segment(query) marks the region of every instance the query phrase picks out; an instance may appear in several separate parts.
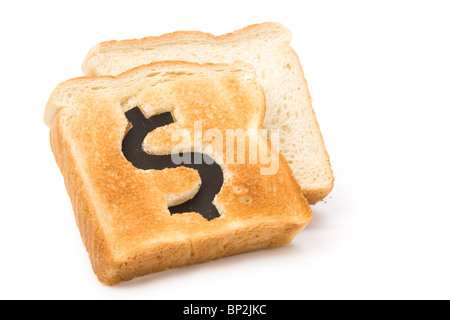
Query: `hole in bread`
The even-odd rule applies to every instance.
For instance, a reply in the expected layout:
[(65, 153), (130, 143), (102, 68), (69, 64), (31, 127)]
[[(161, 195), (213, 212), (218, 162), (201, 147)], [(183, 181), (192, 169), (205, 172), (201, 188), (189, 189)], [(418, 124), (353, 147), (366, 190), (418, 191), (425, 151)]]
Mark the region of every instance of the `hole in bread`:
[(97, 86), (89, 88), (93, 91), (100, 90), (100, 89), (104, 89), (104, 87), (102, 86)]
[(156, 76), (160, 74), (160, 72), (154, 72), (147, 74), (146, 78), (147, 76), (148, 78)]
[(167, 75), (173, 75), (177, 76), (184, 75), (192, 75), (194, 74), (190, 72), (178, 71), (169, 71), (171, 72), (166, 72)]
[(247, 193), (248, 191), (248, 189), (244, 187), (238, 186), (233, 186), (233, 193), (238, 195)]
[(272, 182), (268, 184), (268, 190), (271, 191), (276, 191), (276, 187), (274, 183), (273, 184)]
[(124, 107), (128, 105), (129, 101), (131, 98), (131, 96), (127, 96), (125, 97), (120, 100), (120, 103), (121, 107)]
[(252, 202), (252, 198), (250, 196), (246, 195), (247, 196), (244, 196), (240, 198), (240, 202), (244, 203), (245, 204), (250, 204)]
[(290, 70), (291, 70), (291, 65), (288, 63), (286, 66), (287, 69)]

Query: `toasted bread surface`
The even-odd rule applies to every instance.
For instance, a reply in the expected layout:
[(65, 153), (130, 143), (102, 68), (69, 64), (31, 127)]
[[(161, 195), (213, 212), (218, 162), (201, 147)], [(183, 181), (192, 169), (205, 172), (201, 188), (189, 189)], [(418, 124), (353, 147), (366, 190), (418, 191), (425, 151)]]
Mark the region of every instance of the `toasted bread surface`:
[[(202, 64), (168, 61), (136, 67), (117, 76), (85, 77), (69, 80), (59, 85), (50, 97), (45, 114), (45, 121), (50, 127), (51, 146), (65, 181), (83, 241), (90, 257), (94, 271), (101, 282), (111, 285), (153, 272), (248, 251), (282, 245), (290, 242), (311, 220), (311, 211), (284, 157), (273, 149), (268, 138), (260, 134), (249, 134), (254, 129), (261, 128), (265, 107), (264, 92), (255, 80), (253, 67), (243, 64)], [(269, 148), (279, 161), (278, 171), (270, 175), (261, 174), (262, 163), (221, 163), (224, 174), (224, 183), (214, 202), (222, 216), (209, 221), (194, 212), (171, 215), (167, 208), (169, 199), (174, 202), (190, 197), (201, 182), (196, 171), (183, 166), (161, 170), (141, 170), (133, 166), (121, 153), (121, 144), (129, 125), (124, 113), (137, 105), (147, 117), (170, 110), (176, 121), (149, 134), (142, 147), (149, 152), (169, 152), (179, 143), (168, 138), (177, 129), (184, 129), (193, 135), (196, 121), (201, 121), (203, 134), (213, 127), (226, 136), (226, 129), (242, 129), (250, 143)], [(209, 155), (216, 157), (224, 154), (225, 149), (219, 149)]]

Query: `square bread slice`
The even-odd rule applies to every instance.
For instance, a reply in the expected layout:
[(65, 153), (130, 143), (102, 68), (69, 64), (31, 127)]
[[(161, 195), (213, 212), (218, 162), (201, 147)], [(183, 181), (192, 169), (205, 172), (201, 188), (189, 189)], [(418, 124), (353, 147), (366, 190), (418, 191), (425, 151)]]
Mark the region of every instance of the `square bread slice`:
[[(256, 81), (253, 66), (242, 64), (205, 64), (166, 61), (137, 67), (116, 76), (84, 77), (72, 79), (58, 85), (47, 102), (44, 119), (50, 130), (51, 147), (63, 176), (72, 204), (79, 230), (96, 275), (101, 282), (111, 285), (146, 274), (244, 252), (287, 244), (308, 224), (312, 217), (310, 208), (284, 157), (272, 147), (269, 139), (256, 131), (262, 127), (265, 107), (264, 92)], [(196, 170), (183, 165), (156, 169), (141, 169), (129, 161), (123, 150), (125, 137), (137, 126), (137, 122), (129, 122), (128, 113), (135, 110), (147, 119), (170, 112), (174, 122), (150, 131), (138, 151), (148, 154), (167, 155), (176, 150), (199, 150), (219, 163), (223, 175), (221, 188), (210, 202), (220, 215), (210, 220), (195, 211), (170, 212), (168, 208), (196, 198), (203, 185), (207, 191), (209, 182)], [(269, 174), (262, 173), (268, 164), (259, 160), (252, 162), (221, 161), (227, 149), (218, 147), (206, 134), (212, 130), (225, 137), (228, 129), (241, 130), (248, 144), (244, 150), (246, 159), (250, 158), (250, 146), (266, 147), (279, 169)], [(195, 137), (196, 127), (201, 120), (201, 141), (206, 144), (199, 149)], [(173, 137), (177, 130), (184, 130), (191, 139), (179, 141)], [(232, 151), (238, 153), (238, 144), (233, 143)], [(212, 176), (214, 181), (221, 177)]]
[(290, 45), (291, 33), (286, 27), (277, 23), (264, 23), (250, 26), (226, 35), (216, 36), (207, 33), (183, 31), (158, 36), (132, 40), (102, 42), (91, 49), (84, 61), (82, 69), (86, 76), (107, 75), (116, 75), (140, 65), (162, 60), (177, 60), (201, 63), (231, 63), (237, 61), (243, 61), (254, 66), (258, 81), (265, 91), (267, 107), (263, 128), (281, 130), (280, 149), (291, 167), (298, 182), (302, 186), (302, 191), (310, 204), (314, 204), (327, 196), (333, 188), (334, 180), (329, 158), (313, 108), (306, 80), (297, 55)]

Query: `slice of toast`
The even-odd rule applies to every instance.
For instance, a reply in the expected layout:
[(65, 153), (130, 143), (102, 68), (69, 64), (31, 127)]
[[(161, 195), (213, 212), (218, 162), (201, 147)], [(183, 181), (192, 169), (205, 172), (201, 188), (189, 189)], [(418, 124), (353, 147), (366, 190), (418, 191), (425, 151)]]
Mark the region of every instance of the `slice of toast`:
[(149, 37), (141, 39), (103, 42), (93, 47), (89, 52), (81, 68), (86, 75), (116, 75), (134, 67), (156, 61), (169, 60), (178, 60), (202, 63), (231, 63), (235, 61), (243, 61), (254, 66), (258, 81), (264, 89), (267, 101), (267, 108), (263, 128), (281, 130), (280, 149), (290, 165), (298, 182), (310, 204), (314, 204), (327, 196), (333, 188), (334, 180), (329, 158), (313, 108), (306, 80), (297, 55), (289, 44), (291, 39), (291, 32), (285, 27), (276, 23), (265, 23), (257, 25), (253, 25), (226, 35), (216, 37), (210, 34), (199, 32), (177, 32), (155, 37)]
[[(74, 210), (77, 224), (95, 273), (101, 282), (111, 285), (149, 273), (249, 251), (287, 244), (308, 224), (312, 217), (310, 208), (284, 157), (272, 147), (269, 139), (256, 129), (262, 128), (265, 106), (264, 92), (255, 80), (255, 72), (249, 64), (202, 64), (166, 61), (137, 67), (116, 76), (84, 77), (72, 79), (58, 85), (49, 99), (44, 116), (45, 122), (50, 128), (51, 147), (63, 176)], [(209, 174), (188, 164), (160, 165), (156, 160), (190, 151), (213, 158), (217, 170)], [(240, 130), (249, 145), (240, 151), (237, 142), (222, 148), (216, 143), (220, 135), (226, 137), (229, 130)], [(276, 172), (264, 173), (270, 164), (257, 158), (256, 162), (249, 161), (254, 146), (270, 151), (271, 161), (278, 164)], [(235, 155), (228, 157), (229, 150), (237, 153), (244, 152), (244, 162), (235, 161)], [(146, 164), (138, 164), (133, 158), (137, 153), (149, 158)], [(213, 209), (219, 214), (210, 216), (204, 214), (202, 204)], [(213, 193), (213, 198), (199, 198), (202, 189)], [(174, 134), (182, 130), (186, 134), (183, 139), (174, 139)], [(193, 205), (184, 209), (179, 206), (192, 201)], [(138, 128), (144, 128), (143, 134), (138, 132)]]

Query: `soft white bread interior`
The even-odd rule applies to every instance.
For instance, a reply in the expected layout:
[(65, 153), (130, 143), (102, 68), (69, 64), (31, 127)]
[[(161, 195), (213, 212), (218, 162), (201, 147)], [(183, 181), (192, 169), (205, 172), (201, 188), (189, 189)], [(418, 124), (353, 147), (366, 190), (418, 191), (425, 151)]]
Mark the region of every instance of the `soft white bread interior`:
[(243, 61), (254, 66), (258, 81), (265, 91), (267, 107), (263, 128), (281, 130), (279, 148), (287, 160), (309, 203), (313, 204), (325, 198), (333, 189), (334, 179), (329, 158), (313, 108), (306, 80), (297, 55), (290, 45), (291, 33), (286, 27), (277, 23), (264, 23), (247, 27), (229, 34), (216, 37), (210, 34), (199, 32), (177, 32), (154, 37), (132, 40), (102, 42), (91, 49), (86, 57), (82, 67), (83, 72), (88, 76), (101, 75), (116, 75), (134, 67), (156, 61), (169, 60), (178, 60), (202, 63), (231, 63), (237, 61)]
[[(51, 145), (71, 199), (78, 227), (96, 274), (101, 282), (111, 285), (150, 273), (248, 251), (288, 244), (312, 219), (310, 208), (284, 157), (275, 150), (266, 136), (250, 134), (251, 130), (261, 128), (264, 115), (265, 103), (264, 92), (255, 80), (252, 66), (239, 64), (229, 65), (203, 65), (184, 62), (161, 62), (141, 66), (116, 76), (84, 77), (69, 80), (58, 85), (49, 99), (45, 113), (45, 122), (50, 128)], [(261, 174), (264, 163), (222, 163), (224, 182), (213, 203), (221, 215), (210, 222), (195, 212), (170, 215), (167, 206), (193, 197), (201, 182), (197, 171), (183, 166), (161, 170), (142, 170), (133, 166), (122, 154), (122, 141), (130, 126), (124, 113), (137, 105), (147, 117), (169, 111), (177, 121), (153, 131), (148, 135), (143, 146), (145, 150), (171, 150), (179, 143), (169, 138), (175, 130), (183, 128), (193, 135), (196, 121), (202, 121), (202, 137), (210, 128), (215, 128), (225, 136), (227, 129), (242, 129), (250, 143), (267, 147), (279, 163), (278, 171), (269, 175)], [(220, 149), (209, 154), (214, 158), (224, 152)]]

